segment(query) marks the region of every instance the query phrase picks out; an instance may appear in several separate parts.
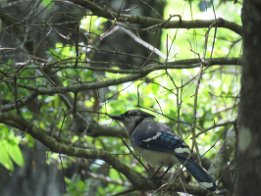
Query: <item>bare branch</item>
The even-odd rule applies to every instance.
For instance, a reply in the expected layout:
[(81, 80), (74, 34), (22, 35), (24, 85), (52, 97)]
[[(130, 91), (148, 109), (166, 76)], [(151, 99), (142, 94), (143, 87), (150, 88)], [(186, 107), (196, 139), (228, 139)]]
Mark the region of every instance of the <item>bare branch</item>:
[[(116, 85), (132, 81), (142, 78), (151, 72), (158, 70), (165, 70), (166, 66), (162, 64), (157, 63), (153, 63), (148, 65), (143, 69), (140, 69), (137, 74), (130, 75), (116, 79), (111, 79), (104, 81), (93, 82), (83, 83), (78, 84), (65, 87), (49, 87), (45, 88), (43, 87), (39, 87), (39, 88), (26, 85), (17, 84), (18, 87), (24, 88), (28, 90), (36, 92), (38, 94), (43, 94), (50, 95), (58, 93), (73, 92), (77, 92), (85, 90), (104, 88), (105, 87)], [(168, 63), (168, 69), (183, 69), (185, 64), (186, 65), (190, 65), (190, 68), (194, 68), (200, 66), (201, 61), (199, 60), (201, 59), (189, 59), (187, 60), (177, 61)], [(236, 58), (218, 58), (214, 59), (205, 59), (207, 66), (216, 65), (214, 64), (233, 65), (239, 65), (240, 61), (240, 59)]]
[(107, 7), (103, 8), (99, 6), (92, 1), (86, 0), (69, 0), (69, 1), (79, 5), (91, 11), (95, 15), (122, 22), (127, 22), (135, 24), (139, 24), (144, 27), (155, 26), (153, 27), (162, 28), (183, 28), (188, 29), (203, 28), (207, 28), (212, 25), (214, 24), (218, 27), (226, 28), (240, 35), (241, 35), (242, 27), (239, 25), (235, 23), (219, 18), (216, 20), (200, 20), (186, 21), (182, 20), (174, 21), (164, 20), (155, 18), (139, 16), (134, 16), (123, 14), (119, 14), (119, 13), (112, 10), (109, 10)]

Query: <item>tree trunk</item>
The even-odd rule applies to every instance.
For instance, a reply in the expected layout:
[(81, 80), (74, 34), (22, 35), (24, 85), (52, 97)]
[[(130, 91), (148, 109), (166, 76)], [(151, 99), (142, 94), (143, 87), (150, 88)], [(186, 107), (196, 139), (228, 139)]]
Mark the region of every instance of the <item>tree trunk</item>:
[(261, 191), (261, 3), (257, 3), (258, 1), (251, 1), (245, 0), (243, 6), (242, 11), (243, 33), (243, 63), (242, 78), (241, 82), (242, 84), (240, 101), (239, 112), (239, 122), (237, 151), (236, 174), (236, 182), (234, 191), (234, 195), (238, 196), (253, 195), (260, 195)]

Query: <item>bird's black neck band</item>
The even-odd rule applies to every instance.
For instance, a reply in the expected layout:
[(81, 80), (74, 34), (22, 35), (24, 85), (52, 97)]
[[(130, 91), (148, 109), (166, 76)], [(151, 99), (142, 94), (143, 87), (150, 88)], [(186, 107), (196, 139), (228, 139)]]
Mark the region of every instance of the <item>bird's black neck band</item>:
[(133, 128), (130, 132), (129, 135), (131, 135), (139, 124), (146, 118), (144, 117), (142, 118), (136, 122), (136, 123)]

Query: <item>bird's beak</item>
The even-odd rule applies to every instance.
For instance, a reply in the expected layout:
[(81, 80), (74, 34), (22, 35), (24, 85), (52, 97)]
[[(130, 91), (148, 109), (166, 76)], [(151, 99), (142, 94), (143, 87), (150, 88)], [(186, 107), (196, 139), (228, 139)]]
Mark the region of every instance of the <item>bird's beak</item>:
[(123, 119), (122, 115), (110, 115), (108, 116), (114, 120), (123, 121)]

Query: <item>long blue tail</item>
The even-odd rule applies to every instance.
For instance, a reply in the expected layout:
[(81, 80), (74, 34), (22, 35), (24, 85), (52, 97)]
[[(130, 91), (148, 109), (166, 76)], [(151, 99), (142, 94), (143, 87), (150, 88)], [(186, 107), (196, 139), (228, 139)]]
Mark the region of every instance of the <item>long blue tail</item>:
[(206, 170), (205, 170), (191, 158), (187, 159), (186, 159), (182, 157), (177, 157), (182, 164), (184, 164), (184, 165), (191, 175), (198, 181), (200, 185), (206, 188), (211, 191), (213, 191), (216, 189), (216, 185), (212, 177), (208, 174)]

